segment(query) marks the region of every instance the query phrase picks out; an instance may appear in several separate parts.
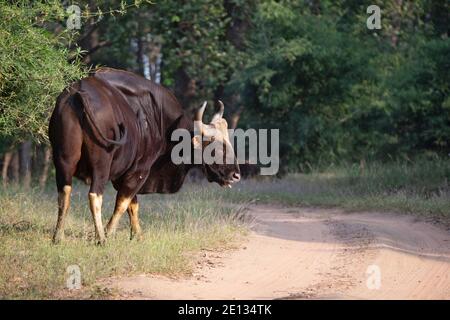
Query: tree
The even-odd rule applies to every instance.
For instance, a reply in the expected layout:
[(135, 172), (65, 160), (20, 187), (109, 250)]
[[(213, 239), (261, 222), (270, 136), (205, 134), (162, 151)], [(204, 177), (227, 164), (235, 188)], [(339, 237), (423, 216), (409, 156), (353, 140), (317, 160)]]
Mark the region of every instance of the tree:
[(248, 112), (243, 116), (243, 120), (252, 127), (277, 128), (283, 125), (280, 135), (280, 149), (284, 162), (294, 166), (303, 161), (316, 162), (319, 155), (329, 160), (338, 158), (344, 151), (342, 138), (345, 132), (339, 121), (352, 111), (349, 106), (349, 102), (352, 98), (351, 87), (363, 79), (365, 62), (364, 54), (366, 51), (359, 41), (353, 39), (338, 31), (334, 19), (309, 13), (309, 7), (299, 6), (295, 3), (287, 5), (269, 1), (260, 5), (254, 19), (255, 24), (259, 31), (253, 34), (246, 68), (235, 75), (235, 81), (241, 84), (242, 95), (245, 96)]
[[(383, 160), (432, 152), (446, 155), (450, 150), (448, 145), (450, 113), (448, 107), (448, 42), (442, 22), (442, 16), (437, 14), (435, 1), (325, 1), (286, 1), (263, 1), (259, 3), (253, 17), (244, 66), (235, 73), (232, 83), (234, 88), (238, 88), (246, 107), (240, 122), (250, 127), (280, 128), (280, 143), (281, 163), (286, 168), (306, 170), (312, 163), (318, 166), (343, 161), (355, 162), (364, 159), (379, 159)], [(365, 22), (367, 18), (366, 7), (371, 4), (378, 4), (382, 9), (382, 30), (367, 30)], [(432, 24), (426, 21), (432, 16)]]
[[(47, 15), (64, 17), (64, 12), (58, 2), (38, 3), (34, 6), (25, 1), (17, 2), (0, 1), (0, 150), (5, 152), (3, 159), (2, 174), (3, 184), (9, 180), (8, 171), (10, 171), (12, 180), (17, 182), (19, 178), (19, 173), (24, 186), (29, 187), (31, 183), (31, 170), (33, 151), (31, 139), (37, 142), (45, 142), (47, 135), (47, 123), (57, 95), (72, 81), (78, 79), (84, 75), (84, 71), (78, 62), (69, 63), (69, 52), (54, 35), (42, 27)], [(14, 153), (14, 147), (18, 145), (20, 149)]]
[(0, 137), (3, 141), (8, 140), (8, 144), (19, 142), (31, 137), (37, 141), (44, 141), (47, 135), (47, 121), (56, 97), (69, 83), (83, 76), (84, 72), (78, 62), (69, 63), (69, 53), (51, 33), (40, 26), (38, 17), (59, 9), (56, 5), (40, 6), (34, 10), (27, 5), (13, 4), (2, 1), (0, 5)]

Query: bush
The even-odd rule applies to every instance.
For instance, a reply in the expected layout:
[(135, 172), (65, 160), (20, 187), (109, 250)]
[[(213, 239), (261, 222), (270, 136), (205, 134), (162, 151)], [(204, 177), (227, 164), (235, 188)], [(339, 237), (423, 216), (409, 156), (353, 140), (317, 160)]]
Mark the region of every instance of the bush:
[(1, 1), (0, 6), (0, 138), (14, 142), (31, 136), (40, 142), (47, 137), (48, 118), (53, 107), (57, 96), (69, 83), (83, 76), (84, 72), (77, 62), (69, 63), (69, 52), (60, 43), (60, 39), (40, 25), (37, 18), (59, 9), (56, 4), (50, 5), (41, 5), (34, 9), (24, 5)]

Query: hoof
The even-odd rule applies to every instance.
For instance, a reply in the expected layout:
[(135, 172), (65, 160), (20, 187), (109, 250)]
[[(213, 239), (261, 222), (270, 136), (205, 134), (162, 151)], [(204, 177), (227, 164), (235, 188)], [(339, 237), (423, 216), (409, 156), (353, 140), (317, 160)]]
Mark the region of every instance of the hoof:
[(96, 245), (99, 246), (104, 246), (106, 242), (106, 239), (99, 239), (96, 241)]
[(56, 245), (61, 243), (64, 237), (61, 235), (54, 235), (52, 239), (52, 244)]
[(131, 234), (130, 239), (130, 241), (134, 240), (138, 241), (142, 241), (143, 239), (143, 234), (141, 233), (137, 233), (139, 234)]
[(112, 238), (117, 234), (113, 231), (108, 231), (105, 233), (105, 236), (108, 240), (108, 238)]

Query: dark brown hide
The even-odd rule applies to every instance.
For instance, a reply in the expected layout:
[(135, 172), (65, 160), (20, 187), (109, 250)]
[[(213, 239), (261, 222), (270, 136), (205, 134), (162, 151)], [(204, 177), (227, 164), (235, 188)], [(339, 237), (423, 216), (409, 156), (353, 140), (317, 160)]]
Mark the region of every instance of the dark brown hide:
[[(130, 106), (139, 118), (150, 119), (154, 121), (148, 120), (149, 131), (154, 132), (156, 128), (153, 124), (157, 124), (163, 138), (163, 149), (157, 160), (152, 167), (149, 176), (143, 186), (138, 192), (139, 194), (156, 193), (173, 193), (178, 191), (182, 185), (189, 169), (193, 167), (192, 165), (175, 165), (171, 162), (170, 155), (174, 143), (170, 141), (170, 137), (175, 129), (183, 128), (193, 132), (193, 123), (191, 118), (185, 115), (181, 106), (173, 94), (167, 89), (144, 78), (129, 72), (117, 70), (109, 68), (101, 68), (93, 75), (96, 77), (106, 81), (123, 93)], [(160, 120), (155, 114), (155, 110), (162, 110)]]
[[(59, 96), (49, 124), (49, 134), (56, 171), (56, 180), (59, 196), (59, 210), (57, 227), (54, 238), (55, 243), (62, 237), (62, 230), (70, 196), (73, 175), (90, 185), (90, 203), (98, 237), (103, 241), (101, 218), (102, 193), (107, 182), (111, 181), (117, 191), (116, 208), (107, 228), (113, 232), (121, 215), (132, 204), (135, 209), (128, 211), (135, 215), (132, 220), (137, 221), (137, 204), (136, 193), (173, 193), (180, 189), (188, 171), (194, 165), (186, 164), (176, 165), (172, 163), (170, 155), (175, 142), (169, 140), (174, 129), (187, 129), (193, 137), (193, 123), (190, 117), (186, 116), (178, 102), (171, 92), (163, 87), (132, 73), (108, 68), (102, 68), (86, 78), (79, 81), (68, 88)], [(231, 181), (239, 181), (239, 167), (235, 160), (235, 164), (213, 165), (201, 164), (209, 181), (214, 181), (222, 185), (229, 185)], [(134, 225), (131, 230), (140, 230), (139, 225)]]

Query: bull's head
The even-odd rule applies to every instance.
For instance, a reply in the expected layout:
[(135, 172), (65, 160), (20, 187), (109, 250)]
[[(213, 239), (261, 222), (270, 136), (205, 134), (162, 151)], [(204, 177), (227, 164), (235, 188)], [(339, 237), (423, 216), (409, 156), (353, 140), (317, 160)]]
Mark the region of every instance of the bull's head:
[(195, 150), (204, 150), (202, 160), (203, 170), (209, 182), (215, 181), (220, 185), (230, 187), (235, 182), (240, 181), (240, 169), (231, 144), (228, 132), (228, 126), (226, 121), (223, 117), (224, 107), (223, 103), (219, 100), (220, 110), (214, 115), (210, 124), (204, 124), (202, 120), (206, 105), (206, 101), (202, 106), (195, 114), (195, 134), (192, 141)]

